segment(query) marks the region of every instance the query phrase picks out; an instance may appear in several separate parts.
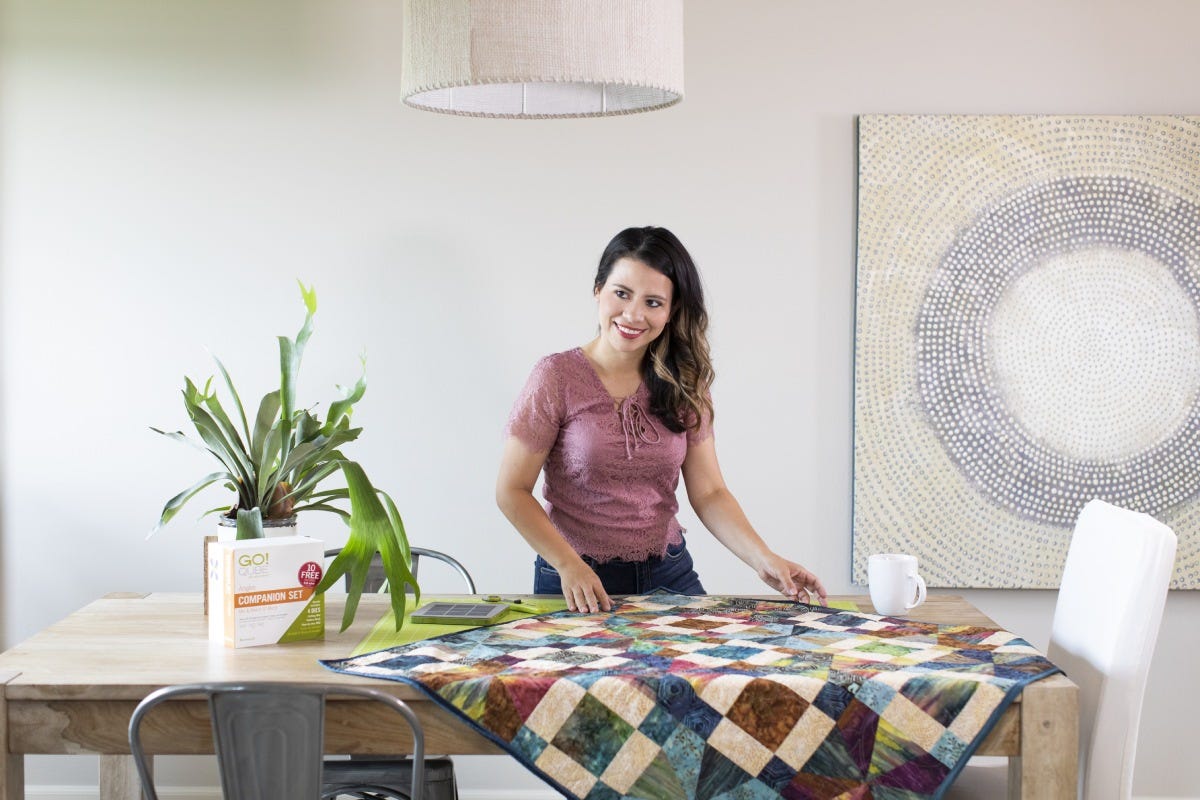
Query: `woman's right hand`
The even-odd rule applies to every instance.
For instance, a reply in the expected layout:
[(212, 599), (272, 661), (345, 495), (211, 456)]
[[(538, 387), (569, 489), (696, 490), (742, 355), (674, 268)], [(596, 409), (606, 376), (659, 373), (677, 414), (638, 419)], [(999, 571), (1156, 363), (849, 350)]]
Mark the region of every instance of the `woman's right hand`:
[(563, 594), (568, 610), (584, 613), (595, 613), (599, 611), (610, 611), (612, 607), (611, 601), (603, 587), (602, 582), (593, 570), (583, 560), (577, 559), (574, 563), (563, 569), (558, 569)]
[(545, 510), (532, 495), (533, 489), (549, 451), (533, 452), (517, 436), (510, 436), (506, 443), (497, 482), (496, 497), (498, 506), (517, 530), (543, 559), (557, 571), (568, 610), (592, 613), (611, 610), (612, 604), (598, 576), (570, 547), (554, 527)]

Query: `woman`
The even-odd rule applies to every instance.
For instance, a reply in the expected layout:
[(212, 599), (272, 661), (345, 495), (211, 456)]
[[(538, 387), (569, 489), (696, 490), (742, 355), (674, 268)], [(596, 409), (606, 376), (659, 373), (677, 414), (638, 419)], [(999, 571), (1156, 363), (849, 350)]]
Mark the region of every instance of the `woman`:
[[(678, 522), (675, 492), (681, 471), (690, 503), (704, 526), (773, 588), (797, 600), (811, 592), (825, 602), (825, 588), (814, 574), (772, 552), (752, 527), (721, 476), (712, 435), (713, 410), (709, 390), (713, 377), (706, 336), (707, 318), (699, 276), (690, 255), (676, 237), (663, 227), (627, 228), (610, 241), (601, 258), (593, 288), (599, 315), (599, 336), (581, 347), (540, 359), (510, 415), (497, 485), (497, 505), (536, 552), (534, 594), (563, 594), (569, 611), (611, 611), (610, 594), (638, 594), (661, 588), (682, 594), (704, 594)], [(533, 487), (544, 468), (545, 509), (533, 497)]]

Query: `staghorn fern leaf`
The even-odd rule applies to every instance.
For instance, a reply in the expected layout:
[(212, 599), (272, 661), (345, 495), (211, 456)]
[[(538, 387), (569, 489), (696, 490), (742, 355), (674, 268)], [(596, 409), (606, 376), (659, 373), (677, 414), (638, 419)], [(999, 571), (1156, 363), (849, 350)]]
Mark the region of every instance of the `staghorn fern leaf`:
[(278, 420), (268, 433), (262, 451), (256, 464), (257, 481), (255, 488), (258, 497), (268, 496), (273, 489), (271, 479), (275, 464), (280, 455), (282, 437), (281, 424)]
[(240, 435), (230, 420), (215, 394), (207, 396), (204, 400), (205, 407), (218, 426), (228, 446), (230, 454), (237, 462), (244, 477), (250, 477), (253, 472), (253, 467), (244, 443)]
[(297, 514), (303, 511), (323, 511), (337, 514), (348, 526), (351, 519), (350, 513), (338, 507), (324, 503), (315, 502), (308, 504), (296, 507), (292, 510)]
[(294, 484), (290, 497), (296, 503), (300, 503), (313, 496), (313, 491), (319, 483), (339, 469), (337, 461), (343, 459), (340, 453), (330, 454), (337, 459), (324, 463), (308, 472)]
[(394, 527), (377, 494), (360, 465), (351, 461), (341, 461), (340, 465), (347, 484), (351, 506), (350, 531), (348, 541), (340, 553), (329, 566), (316, 590), (319, 594), (331, 587), (345, 574), (350, 574), (350, 587), (340, 630), (345, 631), (353, 621), (375, 551), (381, 553), (385, 575), (391, 588), (390, 599), (398, 630), (403, 619), (406, 597), (406, 587), (411, 586), (419, 603), (420, 589), (403, 555), (399, 539), (403, 534)]
[(376, 490), (382, 498), (387, 510), (389, 518), (394, 528), (400, 534), (397, 538), (401, 548), (401, 552), (405, 562), (411, 566), (412, 562), (412, 557), (410, 547), (401, 517), (395, 504), (389, 495), (381, 490)]
[(185, 391), (185, 406), (201, 438), (231, 474), (238, 479), (240, 500), (247, 508), (253, 505), (253, 495), (248, 493), (247, 488), (252, 486), (251, 477), (251, 469), (244, 459), (239, 457), (239, 453), (226, 439), (218, 424), (199, 404), (200, 396), (192, 395)]
[(319, 419), (307, 410), (296, 413), (297, 421), (295, 428), (297, 440), (303, 442), (311, 441), (322, 433), (322, 426)]
[(258, 539), (264, 536), (261, 512), (259, 506), (248, 509), (239, 509), (237, 513), (236, 540)]
[(209, 474), (199, 481), (170, 499), (165, 505), (158, 521), (147, 537), (151, 536), (160, 528), (172, 519), (192, 497), (200, 491), (218, 481), (229, 479), (233, 477), (227, 472), (222, 471)]
[(281, 419), (283, 423), (282, 460), (286, 460), (292, 445), (291, 437), (294, 411), (295, 407), (296, 380), (305, 346), (312, 333), (312, 320), (317, 308), (315, 291), (311, 287), (305, 288), (302, 282), (298, 282), (307, 311), (305, 320), (294, 341), (283, 336), (278, 337), (280, 357), (281, 379), (280, 391), (281, 395)]
[(201, 521), (204, 517), (219, 513), (223, 514), (229, 512), (230, 508), (226, 503), (222, 505), (208, 509), (200, 514), (196, 519), (197, 522)]
[(365, 357), (360, 357), (362, 365), (362, 374), (354, 386), (349, 389), (341, 386), (337, 387), (342, 395), (342, 399), (336, 401), (331, 404), (329, 414), (323, 431), (327, 436), (342, 422), (349, 416), (353, 405), (363, 397), (366, 387), (366, 366)]
[(245, 441), (247, 444), (251, 442), (251, 436), (244, 408), (239, 395), (226, 368), (219, 358), (213, 355), (213, 358), (224, 380), (226, 386), (233, 399), (241, 420), (243, 430), (245, 434)]
[(173, 440), (187, 445), (201, 451), (209, 453), (216, 456), (209, 448), (197, 443), (186, 435), (181, 431), (168, 432), (152, 426), (149, 426), (151, 430)]
[(262, 455), (266, 439), (278, 418), (280, 409), (280, 392), (276, 390), (264, 396), (260, 402), (253, 433), (250, 440), (251, 444), (250, 453), (252, 462), (256, 465), (262, 463)]

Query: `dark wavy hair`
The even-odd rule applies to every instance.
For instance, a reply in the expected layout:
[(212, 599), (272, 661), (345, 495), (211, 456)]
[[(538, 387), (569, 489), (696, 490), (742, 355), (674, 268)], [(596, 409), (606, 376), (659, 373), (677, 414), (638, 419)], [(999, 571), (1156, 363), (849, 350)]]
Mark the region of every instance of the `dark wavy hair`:
[(642, 364), (642, 376), (651, 396), (651, 411), (674, 433), (698, 429), (713, 418), (713, 408), (709, 392), (714, 376), (707, 338), (708, 320), (700, 278), (693, 259), (678, 238), (664, 227), (629, 227), (616, 235), (605, 248), (594, 280), (594, 292), (603, 287), (616, 263), (623, 258), (631, 258), (652, 268), (669, 278), (673, 287), (670, 318), (665, 330), (650, 346)]

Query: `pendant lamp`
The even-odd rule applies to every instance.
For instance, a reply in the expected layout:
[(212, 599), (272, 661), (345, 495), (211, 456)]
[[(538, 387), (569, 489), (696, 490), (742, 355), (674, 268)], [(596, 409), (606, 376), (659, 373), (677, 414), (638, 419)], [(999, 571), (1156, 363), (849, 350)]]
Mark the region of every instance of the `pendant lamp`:
[(404, 46), (401, 82), (404, 102), (415, 108), (459, 115), (514, 118), (554, 118), (602, 116), (656, 110), (680, 102), (683, 94), (683, 0), (404, 0)]

